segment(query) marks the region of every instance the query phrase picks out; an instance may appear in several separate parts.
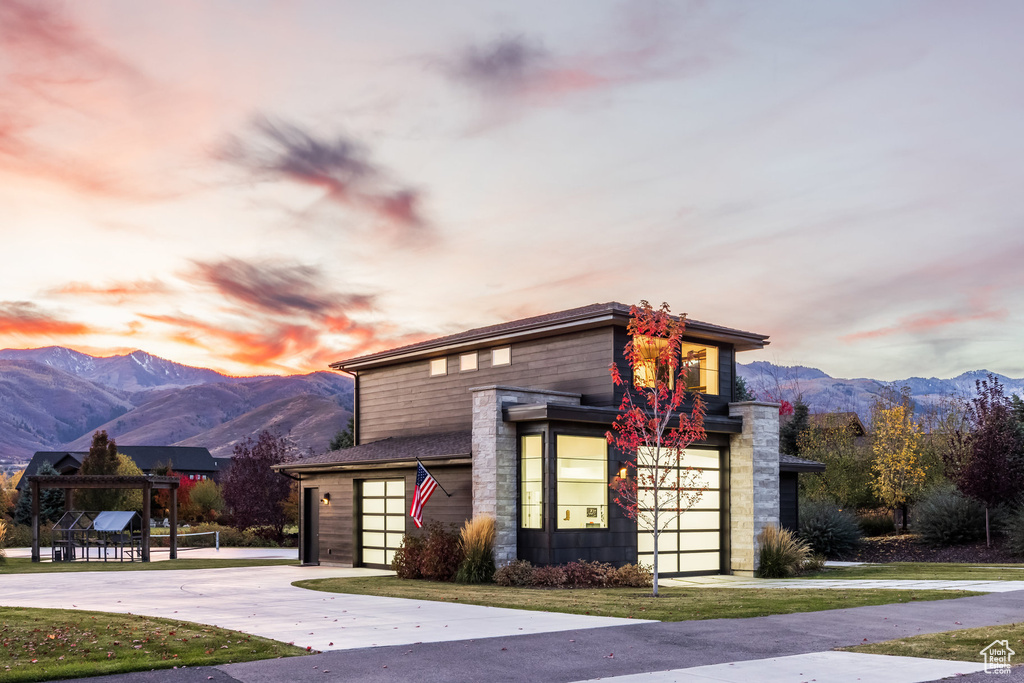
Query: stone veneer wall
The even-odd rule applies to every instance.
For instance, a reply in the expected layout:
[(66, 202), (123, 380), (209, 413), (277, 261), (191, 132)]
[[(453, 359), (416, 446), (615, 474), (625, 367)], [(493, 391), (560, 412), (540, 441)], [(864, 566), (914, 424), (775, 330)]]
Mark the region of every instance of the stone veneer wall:
[(730, 567), (733, 574), (753, 575), (758, 566), (758, 551), (756, 538), (763, 528), (770, 524), (779, 525), (779, 404), (753, 401), (729, 404), (729, 415), (743, 417), (743, 432), (730, 436), (730, 480), (731, 550)]
[(494, 552), (496, 565), (501, 566), (517, 557), (518, 482), (518, 449), (516, 424), (503, 421), (502, 408), (510, 404), (555, 403), (580, 405), (580, 394), (494, 385), (470, 388), (473, 395), (472, 458), (473, 515), (485, 514), (495, 517), (496, 535)]

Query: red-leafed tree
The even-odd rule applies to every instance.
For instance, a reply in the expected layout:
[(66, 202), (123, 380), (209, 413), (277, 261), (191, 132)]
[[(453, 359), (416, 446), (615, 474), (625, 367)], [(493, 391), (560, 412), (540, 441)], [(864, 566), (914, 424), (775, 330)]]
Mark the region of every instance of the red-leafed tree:
[(283, 463), (291, 459), (291, 448), (286, 440), (263, 430), (254, 441), (251, 437), (235, 446), (232, 462), (221, 486), (222, 496), (233, 517), (235, 528), (263, 527), (272, 529), (280, 537), (285, 521), (285, 516), (280, 503), (289, 496), (291, 480), (271, 469), (272, 465)]
[(613, 362), (611, 374), (614, 384), (623, 388), (623, 396), (618, 415), (606, 438), (627, 458), (627, 478), (614, 478), (611, 486), (615, 493), (614, 500), (639, 527), (652, 533), (654, 546), (653, 595), (658, 596), (658, 542), (660, 534), (678, 514), (684, 513), (700, 500), (704, 489), (699, 471), (684, 466), (684, 449), (705, 437), (704, 423), (705, 405), (699, 394), (694, 392), (690, 414), (678, 411), (687, 394), (684, 371), (697, 362), (692, 353), (681, 354), (681, 341), (685, 326), (685, 314), (674, 318), (667, 303), (655, 310), (646, 300), (639, 306), (633, 306), (627, 329), (630, 339), (624, 351), (624, 358), (630, 369), (624, 375)]
[(1013, 501), (1024, 491), (1024, 439), (1018, 429), (1011, 401), (1005, 396), (1003, 386), (994, 375), (989, 374), (987, 379), (976, 381), (976, 395), (967, 406), (966, 413), (969, 433), (954, 432), (950, 437), (945, 459), (946, 471), (961, 492), (985, 505), (986, 513), (986, 541), (991, 546), (989, 523), (989, 508)]

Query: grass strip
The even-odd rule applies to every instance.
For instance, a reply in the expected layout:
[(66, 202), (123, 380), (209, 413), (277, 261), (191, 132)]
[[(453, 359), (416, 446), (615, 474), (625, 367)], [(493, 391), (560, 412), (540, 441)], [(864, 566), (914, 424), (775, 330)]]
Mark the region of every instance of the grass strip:
[(926, 580), (954, 580), (991, 581), (1024, 580), (1024, 564), (971, 564), (951, 563), (907, 562), (831, 568), (818, 572), (801, 575), (800, 579), (877, 579)]
[(90, 611), (0, 607), (0, 679), (7, 683), (52, 680), (186, 666), (203, 666), (307, 654), (305, 649), (268, 639), (216, 627), (168, 619)]
[(465, 585), (383, 577), (304, 579), (293, 583), (297, 587), (328, 592), (415, 599), (575, 614), (670, 621), (680, 621), (722, 618), (741, 618), (915, 601), (941, 600), (979, 594), (962, 591), (864, 589), (769, 589), (661, 587), (658, 598), (651, 597), (650, 589), (630, 588), (586, 589), (539, 589), (502, 587), (494, 585)]
[(1010, 648), (1019, 654), (1024, 652), (1024, 622), (1007, 625), (975, 628), (921, 635), (846, 648), (843, 650), (863, 653), (964, 661), (984, 662), (980, 651), (996, 640), (1008, 640)]
[(150, 571), (272, 566), (288, 565), (297, 566), (297, 560), (275, 559), (242, 559), (190, 558), (152, 562), (113, 562), (91, 561), (59, 562), (55, 563), (47, 562), (34, 563), (28, 558), (9, 558), (0, 565), (0, 575), (7, 574), (77, 572), (88, 571)]

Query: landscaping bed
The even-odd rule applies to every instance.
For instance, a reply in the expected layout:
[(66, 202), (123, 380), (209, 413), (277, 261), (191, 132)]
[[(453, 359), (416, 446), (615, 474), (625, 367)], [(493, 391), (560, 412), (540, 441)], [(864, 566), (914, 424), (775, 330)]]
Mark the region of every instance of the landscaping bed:
[(381, 596), (599, 616), (674, 621), (752, 617), (905, 602), (950, 599), (980, 594), (964, 591), (901, 590), (881, 589), (784, 589), (692, 588), (661, 587), (657, 599), (651, 595), (650, 589), (624, 588), (579, 589), (502, 587), (493, 584), (463, 585), (433, 581), (400, 579), (395, 577), (357, 577), (301, 580), (293, 583), (297, 587), (328, 592)]
[(915, 534), (906, 534), (864, 538), (859, 549), (842, 558), (853, 561), (876, 563), (913, 562), (966, 563), (996, 563), (1000, 564), (1019, 563), (1021, 559), (1012, 555), (1002, 548), (1002, 539), (993, 542), (993, 547), (987, 548), (984, 541), (941, 548), (934, 548), (923, 544)]

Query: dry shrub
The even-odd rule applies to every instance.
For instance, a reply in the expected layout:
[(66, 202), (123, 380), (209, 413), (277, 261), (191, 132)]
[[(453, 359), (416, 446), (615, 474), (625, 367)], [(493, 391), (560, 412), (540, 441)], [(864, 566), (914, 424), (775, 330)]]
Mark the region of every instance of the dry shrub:
[(567, 563), (564, 567), (566, 579), (566, 585), (575, 588), (596, 588), (608, 585), (608, 575), (610, 571), (614, 571), (610, 564), (592, 561), (579, 560)]
[(548, 565), (535, 568), (533, 572), (533, 581), (534, 585), (544, 587), (560, 587), (566, 584), (566, 575), (564, 570), (561, 566)]
[(493, 555), (493, 546), (495, 538), (495, 526), (493, 517), (482, 515), (467, 521), (462, 528), (460, 535), (460, 547), (463, 555), (463, 559), (456, 574), (456, 580), (461, 583), (489, 583), (493, 578), (495, 571)]
[(424, 579), (439, 581), (449, 581), (453, 580), (463, 559), (459, 536), (451, 530), (446, 529), (438, 520), (428, 524), (426, 539), (420, 561), (420, 571)]
[(5, 545), (5, 541), (8, 525), (8, 523), (4, 520), (0, 519), (0, 564), (6, 563), (6, 555), (3, 549)]
[(799, 572), (810, 556), (811, 552), (807, 544), (799, 540), (789, 531), (773, 525), (768, 525), (762, 530), (757, 539), (760, 550), (760, 562), (758, 574), (761, 578), (783, 578), (791, 576)]
[(497, 569), (494, 575), (494, 581), (497, 585), (509, 587), (514, 586), (529, 586), (534, 584), (534, 567), (528, 560), (516, 559)]
[(608, 573), (608, 585), (615, 587), (651, 587), (653, 584), (653, 573), (652, 568), (642, 564), (627, 564), (615, 569), (611, 569)]
[(405, 535), (401, 545), (395, 553), (391, 567), (400, 579), (422, 579), (421, 566), (423, 549), (425, 544), (423, 539), (417, 536)]

